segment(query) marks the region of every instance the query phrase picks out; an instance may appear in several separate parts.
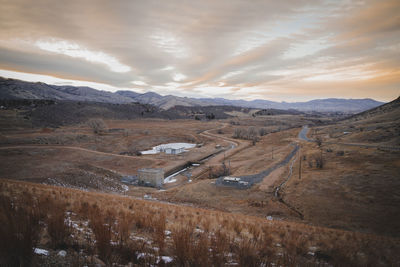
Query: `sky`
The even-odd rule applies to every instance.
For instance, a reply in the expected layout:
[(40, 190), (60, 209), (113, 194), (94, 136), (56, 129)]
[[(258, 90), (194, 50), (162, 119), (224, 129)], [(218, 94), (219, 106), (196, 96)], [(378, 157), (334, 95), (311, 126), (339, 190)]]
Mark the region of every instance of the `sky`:
[(400, 0), (359, 1), (318, 0), (205, 0), (197, 1), (173, 0), (157, 1), (113, 0), (58, 1), (50, 0), (0, 0), (0, 76), (30, 81), (40, 81), (52, 84), (86, 86), (108, 91), (131, 90), (138, 92), (152, 91), (164, 95), (170, 94), (191, 97), (222, 97), (230, 99), (264, 99), (290, 102), (332, 97), (345, 98), (371, 98), (383, 101), (393, 100), (400, 95)]

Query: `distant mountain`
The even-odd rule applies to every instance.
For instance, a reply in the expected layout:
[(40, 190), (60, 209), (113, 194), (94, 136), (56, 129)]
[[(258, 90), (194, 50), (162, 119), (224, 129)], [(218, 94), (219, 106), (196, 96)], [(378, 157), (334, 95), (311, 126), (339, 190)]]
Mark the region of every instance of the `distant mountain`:
[(142, 94), (138, 93), (137, 93), (133, 91), (117, 91), (116, 94), (120, 95), (125, 97), (134, 98)]
[(63, 100), (86, 101), (109, 103), (128, 103), (133, 102), (131, 98), (122, 96), (114, 93), (98, 90), (88, 87), (60, 86), (51, 85), (40, 82), (35, 83), (22, 81), (13, 79), (5, 79), (0, 76), (0, 99), (44, 99)]
[(85, 101), (120, 104), (135, 102), (146, 104), (150, 104), (166, 110), (176, 106), (185, 106), (189, 107), (194, 106), (217, 106), (221, 105), (263, 109), (293, 109), (301, 111), (335, 112), (358, 113), (381, 105), (385, 103), (369, 99), (340, 99), (334, 98), (324, 99), (320, 99), (304, 102), (296, 102), (292, 103), (284, 102), (277, 102), (259, 99), (250, 101), (242, 100), (232, 100), (221, 98), (194, 98), (180, 97), (171, 95), (163, 96), (153, 92), (148, 92), (143, 94), (131, 91), (118, 91), (114, 93), (98, 90), (88, 87), (61, 86), (49, 85), (41, 82), (35, 83), (11, 79), (0, 78), (0, 99), (45, 99), (66, 100)]

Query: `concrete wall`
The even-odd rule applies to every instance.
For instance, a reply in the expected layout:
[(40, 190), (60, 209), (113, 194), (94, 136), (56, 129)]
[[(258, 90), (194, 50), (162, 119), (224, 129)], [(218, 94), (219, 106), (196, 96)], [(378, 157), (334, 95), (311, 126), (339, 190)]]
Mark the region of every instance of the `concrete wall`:
[(143, 185), (147, 185), (155, 187), (162, 187), (164, 180), (164, 171), (163, 169), (149, 168), (145, 168), (143, 169), (139, 169), (138, 172), (138, 180), (139, 184)]

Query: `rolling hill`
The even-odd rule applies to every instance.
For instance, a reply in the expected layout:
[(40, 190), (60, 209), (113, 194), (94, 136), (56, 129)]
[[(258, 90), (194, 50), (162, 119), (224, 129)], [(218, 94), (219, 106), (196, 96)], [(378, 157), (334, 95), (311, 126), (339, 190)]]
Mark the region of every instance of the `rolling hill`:
[(118, 91), (114, 93), (110, 92), (102, 91), (87, 87), (61, 86), (51, 85), (39, 82), (35, 83), (22, 81), (13, 79), (0, 78), (0, 99), (41, 99), (64, 100), (82, 101), (121, 104), (136, 102), (153, 105), (165, 110), (169, 109), (175, 106), (217, 106), (224, 105), (250, 108), (269, 109), (295, 109), (301, 111), (335, 112), (354, 113), (361, 112), (385, 104), (381, 102), (371, 99), (340, 99), (336, 98), (322, 99), (318, 99), (305, 102), (295, 102), (291, 103), (285, 102), (277, 102), (260, 99), (248, 101), (244, 100), (232, 100), (221, 98), (195, 98), (181, 97), (170, 95), (163, 96), (153, 92), (147, 92), (142, 94), (131, 91)]

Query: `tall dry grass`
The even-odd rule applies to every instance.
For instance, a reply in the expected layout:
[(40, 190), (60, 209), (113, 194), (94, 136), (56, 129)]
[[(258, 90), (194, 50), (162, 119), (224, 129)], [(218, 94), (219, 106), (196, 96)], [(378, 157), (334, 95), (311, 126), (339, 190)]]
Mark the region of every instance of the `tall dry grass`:
[(45, 221), (47, 225), (47, 231), (49, 235), (52, 247), (55, 249), (66, 249), (70, 243), (71, 231), (72, 231), (71, 227), (70, 222), (67, 221), (66, 214), (66, 205), (63, 203), (55, 202), (55, 200), (49, 208), (47, 216), (45, 217)]
[[(315, 265), (352, 266), (397, 266), (400, 262), (398, 253), (400, 246), (398, 239), (318, 227), (297, 223), (278, 221), (269, 221), (259, 218), (182, 206), (132, 199), (105, 194), (84, 192), (70, 189), (55, 189), (55, 187), (17, 182), (0, 181), (0, 223), (5, 226), (0, 229), (1, 240), (7, 240), (5, 247), (0, 241), (1, 266), (6, 265), (28, 266), (34, 259), (33, 248), (38, 245), (39, 237), (47, 232), (52, 239), (50, 248), (65, 246), (69, 249), (74, 243), (65, 238), (69, 226), (62, 223), (67, 210), (72, 212), (74, 220), (89, 221), (88, 228), (92, 230), (85, 239), (80, 236), (81, 248), (87, 256), (98, 254), (101, 259), (109, 265), (113, 264), (162, 265), (163, 261), (159, 257), (165, 255), (173, 257), (174, 261), (171, 265), (186, 266), (222, 266), (228, 264), (238, 264), (242, 266), (270, 266), (274, 264), (284, 266), (311, 266)], [(60, 243), (55, 242), (57, 237), (56, 229), (63, 229), (67, 229), (59, 237), (67, 241)], [(173, 232), (169, 237), (164, 234), (167, 229)], [(75, 235), (78, 231), (72, 229)]]
[(31, 266), (34, 249), (38, 243), (39, 239), (40, 229), (39, 221), (40, 215), (37, 204), (33, 199), (30, 194), (25, 194), (20, 199), (12, 198), (4, 195), (0, 195), (0, 260), (0, 266)]

